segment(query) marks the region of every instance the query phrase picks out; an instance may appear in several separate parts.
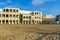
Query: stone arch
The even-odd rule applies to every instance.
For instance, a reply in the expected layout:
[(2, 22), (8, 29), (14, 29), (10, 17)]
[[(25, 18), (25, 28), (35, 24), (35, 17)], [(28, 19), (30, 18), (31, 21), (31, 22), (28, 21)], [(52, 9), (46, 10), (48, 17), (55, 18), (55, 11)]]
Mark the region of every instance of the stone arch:
[(12, 20), (10, 20), (10, 24), (12, 24)]
[(6, 20), (6, 23), (9, 24), (8, 20)]
[(14, 25), (15, 24), (15, 20), (13, 20)]
[(2, 20), (2, 23), (5, 24), (5, 20)]

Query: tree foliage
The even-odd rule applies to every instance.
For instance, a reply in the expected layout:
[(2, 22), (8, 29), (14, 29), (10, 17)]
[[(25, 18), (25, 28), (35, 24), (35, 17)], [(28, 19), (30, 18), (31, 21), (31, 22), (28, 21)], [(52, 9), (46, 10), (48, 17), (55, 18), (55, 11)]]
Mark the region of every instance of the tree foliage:
[(60, 13), (58, 16), (57, 14), (55, 21), (59, 21), (60, 19)]
[(23, 20), (22, 16), (23, 18), (23, 14), (20, 14), (19, 20), (20, 18), (20, 22), (21, 24)]

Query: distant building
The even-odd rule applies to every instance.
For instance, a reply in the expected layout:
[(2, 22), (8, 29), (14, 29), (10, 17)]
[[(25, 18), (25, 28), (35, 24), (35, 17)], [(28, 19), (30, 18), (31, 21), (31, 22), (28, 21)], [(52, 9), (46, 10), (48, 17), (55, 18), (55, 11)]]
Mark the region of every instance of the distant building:
[(49, 24), (53, 22), (54, 17), (52, 15), (46, 14), (48, 15), (43, 15), (43, 20), (42, 18), (43, 22), (44, 23)]

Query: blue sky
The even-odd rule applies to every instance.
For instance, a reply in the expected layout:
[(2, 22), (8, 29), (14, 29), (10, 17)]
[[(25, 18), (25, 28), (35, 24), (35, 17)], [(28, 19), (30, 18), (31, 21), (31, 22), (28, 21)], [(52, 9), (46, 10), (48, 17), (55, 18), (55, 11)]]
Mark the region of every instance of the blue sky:
[(44, 15), (45, 14), (52, 14), (53, 16), (57, 16), (55, 15), (60, 14), (60, 0), (0, 0), (0, 8), (10, 7), (19, 8), (22, 10), (37, 11), (42, 11)]

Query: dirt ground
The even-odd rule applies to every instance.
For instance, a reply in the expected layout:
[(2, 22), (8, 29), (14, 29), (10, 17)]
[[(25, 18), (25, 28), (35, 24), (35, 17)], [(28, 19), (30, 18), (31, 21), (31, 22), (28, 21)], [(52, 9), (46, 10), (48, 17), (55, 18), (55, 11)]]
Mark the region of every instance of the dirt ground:
[[(11, 25), (7, 24), (3, 24), (1, 25), (0, 26), (0, 40), (20, 40), (20, 39), (18, 38), (22, 38), (22, 39), (21, 40), (23, 40), (28, 39), (26, 40), (31, 40), (29, 39), (25, 38), (26, 39), (23, 39), (24, 37), (27, 37), (25, 36), (32, 34), (30, 35), (34, 35), (35, 38), (35, 35), (39, 35), (36, 33), (40, 32), (44, 32), (49, 33), (56, 32), (56, 33), (60, 32), (60, 25), (54, 25), (50, 24), (52, 25), (48, 24), (18, 24), (14, 25), (10, 24)], [(35, 39), (31, 39), (32, 40), (33, 40)], [(22, 35), (23, 35), (23, 36), (22, 37)]]

